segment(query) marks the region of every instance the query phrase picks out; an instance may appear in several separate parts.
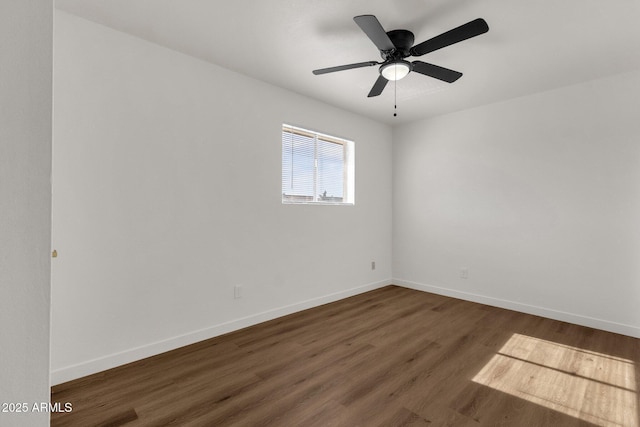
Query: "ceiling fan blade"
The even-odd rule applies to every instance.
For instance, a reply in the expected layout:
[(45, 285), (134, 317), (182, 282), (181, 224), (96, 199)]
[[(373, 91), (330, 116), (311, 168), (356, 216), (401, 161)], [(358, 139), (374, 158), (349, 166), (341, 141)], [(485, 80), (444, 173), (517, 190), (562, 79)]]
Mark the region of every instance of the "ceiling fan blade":
[(356, 23), (371, 40), (380, 51), (387, 51), (394, 50), (395, 46), (387, 34), (378, 20), (374, 15), (361, 15), (353, 18)]
[(420, 61), (414, 61), (411, 66), (413, 66), (412, 71), (431, 77), (450, 83), (452, 83), (461, 77), (463, 74), (459, 72), (449, 69)]
[(365, 67), (372, 66), (379, 64), (378, 62), (374, 61), (370, 61), (368, 62), (364, 62), (344, 65), (314, 70), (311, 72), (315, 75), (317, 75), (329, 73), (346, 70)]
[(488, 24), (481, 18), (479, 18), (474, 20), (448, 31), (426, 41), (412, 47), (410, 51), (412, 56), (420, 56), (425, 54), (462, 41), (479, 35), (485, 33), (489, 30)]
[(368, 95), (368, 97), (374, 97), (380, 95), (384, 89), (388, 82), (388, 80), (381, 75), (380, 75), (374, 84), (374, 85)]

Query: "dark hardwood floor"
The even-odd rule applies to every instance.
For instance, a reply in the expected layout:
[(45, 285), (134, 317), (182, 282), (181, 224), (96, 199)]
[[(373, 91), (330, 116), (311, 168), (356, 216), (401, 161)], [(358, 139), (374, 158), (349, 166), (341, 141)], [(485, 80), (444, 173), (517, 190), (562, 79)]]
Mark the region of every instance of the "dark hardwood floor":
[(640, 340), (616, 334), (427, 293), (391, 286), (268, 322), (54, 387), (51, 402), (72, 402), (73, 412), (52, 414), (51, 426), (392, 426), (419, 425), (442, 426), (614, 426), (639, 427)]

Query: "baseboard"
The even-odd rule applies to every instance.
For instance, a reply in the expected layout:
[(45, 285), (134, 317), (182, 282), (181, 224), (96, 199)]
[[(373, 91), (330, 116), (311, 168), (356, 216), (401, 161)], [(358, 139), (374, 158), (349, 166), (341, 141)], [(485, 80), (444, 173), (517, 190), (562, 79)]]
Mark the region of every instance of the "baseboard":
[(394, 279), (393, 284), (407, 288), (451, 297), (516, 311), (593, 328), (607, 331), (638, 338), (640, 338), (640, 327), (590, 317), (556, 310), (502, 299), (475, 294), (442, 287), (435, 286), (413, 282), (401, 279)]
[(78, 364), (51, 371), (51, 385), (56, 385), (119, 366), (198, 342), (283, 316), (336, 301), (386, 286), (393, 282), (389, 279), (330, 294), (274, 309), (269, 310), (253, 315), (226, 322), (179, 336), (91, 360)]

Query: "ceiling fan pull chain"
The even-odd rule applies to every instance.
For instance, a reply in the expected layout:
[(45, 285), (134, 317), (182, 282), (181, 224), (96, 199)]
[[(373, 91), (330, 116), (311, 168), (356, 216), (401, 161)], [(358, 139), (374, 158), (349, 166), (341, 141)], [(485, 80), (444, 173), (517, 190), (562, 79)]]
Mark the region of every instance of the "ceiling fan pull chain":
[(397, 117), (397, 80), (395, 80), (394, 83), (394, 112), (393, 116), (396, 117)]

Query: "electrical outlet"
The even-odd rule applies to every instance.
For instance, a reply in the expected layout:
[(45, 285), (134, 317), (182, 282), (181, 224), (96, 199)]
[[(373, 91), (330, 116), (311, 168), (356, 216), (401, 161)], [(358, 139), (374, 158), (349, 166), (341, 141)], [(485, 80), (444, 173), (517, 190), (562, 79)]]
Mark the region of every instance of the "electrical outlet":
[(469, 269), (467, 268), (462, 268), (460, 271), (460, 277), (463, 279), (468, 279), (469, 275)]
[(240, 285), (235, 285), (234, 288), (234, 299), (238, 299), (242, 297), (242, 286)]
[(371, 270), (375, 270), (376, 268), (376, 263), (377, 262), (373, 261), (371, 263)]

